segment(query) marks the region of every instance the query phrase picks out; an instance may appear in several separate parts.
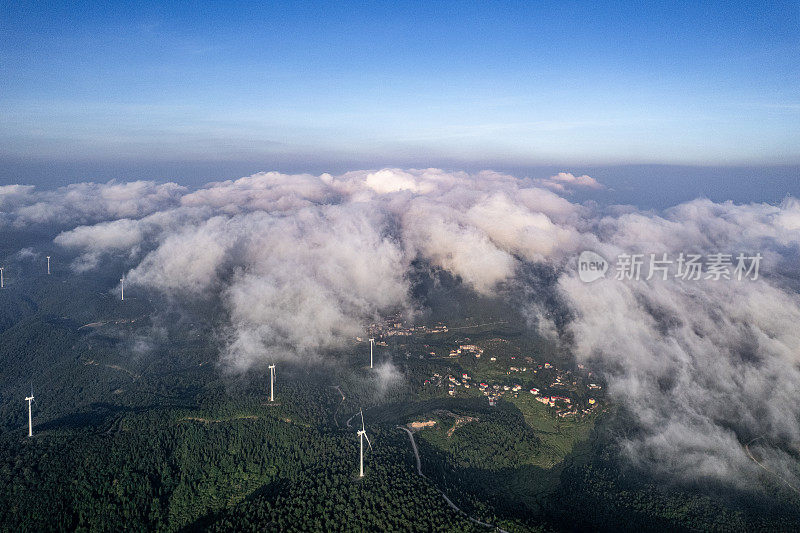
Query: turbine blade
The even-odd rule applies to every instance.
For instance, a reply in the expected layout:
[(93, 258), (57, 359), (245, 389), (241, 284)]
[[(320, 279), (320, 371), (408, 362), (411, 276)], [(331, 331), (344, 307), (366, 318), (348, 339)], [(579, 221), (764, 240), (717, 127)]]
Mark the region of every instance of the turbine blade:
[(365, 430), (364, 420), (363, 415), (363, 410), (360, 410), (361, 419), (362, 423), (362, 431)]
[(371, 442), (370, 441), (366, 433), (364, 433), (364, 436), (369, 446), (370, 450), (372, 450)]

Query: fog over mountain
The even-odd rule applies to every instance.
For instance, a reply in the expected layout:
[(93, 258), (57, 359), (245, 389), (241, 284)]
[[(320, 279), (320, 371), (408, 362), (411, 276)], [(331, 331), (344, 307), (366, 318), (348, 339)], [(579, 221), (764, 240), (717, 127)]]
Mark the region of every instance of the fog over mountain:
[[(44, 192), (20, 184), (0, 187), (0, 229), (57, 224), (55, 244), (77, 256), (70, 268), (87, 273), (109, 261), (125, 260), (127, 284), (173, 296), (217, 300), (227, 312), (226, 344), (220, 360), (225, 369), (242, 373), (263, 360), (316, 360), (363, 331), (365, 325), (386, 311), (416, 312), (419, 305), (411, 296), (410, 273), (416, 261), (444, 270), (478, 293), (505, 297), (516, 287), (527, 295), (523, 307), (534, 328), (570, 348), (577, 359), (604, 375), (611, 399), (631, 412), (642, 429), (623, 439), (623, 451), (630, 461), (679, 480), (714, 479), (745, 487), (757, 466), (747, 455), (749, 442), (763, 457), (762, 462), (796, 488), (800, 483), (788, 464), (800, 441), (800, 328), (797, 260), (800, 255), (800, 202), (789, 198), (780, 205), (717, 203), (701, 198), (657, 213), (628, 206), (603, 207), (570, 201), (572, 191), (603, 186), (591, 177), (562, 173), (545, 180), (524, 179), (493, 172), (382, 169), (331, 175), (290, 175), (268, 172), (190, 190), (174, 183), (84, 183)], [(713, 254), (762, 254), (758, 279), (682, 279), (673, 272), (647, 280), (650, 253), (675, 259), (681, 254)], [(583, 249), (595, 251), (611, 263), (605, 277), (589, 284), (579, 280), (576, 258)], [(620, 254), (643, 254), (642, 279), (616, 280), (615, 263)], [(559, 298), (544, 298), (523, 273), (531, 265), (543, 265), (557, 276), (545, 283)], [(381, 369), (387, 379), (399, 379), (394, 368)], [(555, 318), (571, 317), (565, 325)]]

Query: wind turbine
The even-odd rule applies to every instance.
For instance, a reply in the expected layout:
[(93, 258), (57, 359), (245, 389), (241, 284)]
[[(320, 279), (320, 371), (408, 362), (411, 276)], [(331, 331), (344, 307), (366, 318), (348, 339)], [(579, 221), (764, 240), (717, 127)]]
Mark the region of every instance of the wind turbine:
[(362, 429), (357, 432), (360, 439), (360, 470), (359, 477), (364, 477), (364, 450), (363, 445), (365, 438), (369, 446), (370, 450), (372, 450), (371, 445), (366, 433), (364, 425), (363, 410), (360, 410), (361, 419), (362, 423)]
[(50, 256), (47, 256), (47, 274), (50, 275)]
[(31, 437), (33, 436), (32, 429), (32, 410), (31, 405), (34, 400), (35, 402), (32, 387), (31, 385), (31, 396), (24, 398), (28, 403), (28, 414), (29, 428), (29, 432), (28, 436)]
[(121, 286), (121, 300), (124, 301), (124, 273), (121, 279), (120, 278)]
[(275, 364), (271, 364), (270, 366), (269, 364), (270, 374), (270, 402), (274, 402), (274, 387), (275, 369), (276, 365)]
[(4, 288), (4, 284), (3, 273), (4, 268), (2, 267), (0, 267), (0, 288)]
[(370, 368), (373, 368), (373, 348), (375, 340), (374, 338), (370, 338), (369, 340), (370, 344)]

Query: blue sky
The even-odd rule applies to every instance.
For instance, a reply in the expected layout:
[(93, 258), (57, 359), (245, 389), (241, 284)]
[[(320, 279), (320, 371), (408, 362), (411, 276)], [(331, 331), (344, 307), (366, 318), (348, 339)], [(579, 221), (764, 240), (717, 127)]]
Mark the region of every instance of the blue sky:
[(800, 164), (800, 3), (791, 3), (509, 2), (261, 3), (92, 3), (4, 2), (0, 8), (0, 157), (24, 168), (26, 162), (137, 162), (152, 168), (182, 162), (251, 162), (261, 170), (289, 165), (299, 170), (354, 165), (501, 166), (666, 164), (767, 166)]

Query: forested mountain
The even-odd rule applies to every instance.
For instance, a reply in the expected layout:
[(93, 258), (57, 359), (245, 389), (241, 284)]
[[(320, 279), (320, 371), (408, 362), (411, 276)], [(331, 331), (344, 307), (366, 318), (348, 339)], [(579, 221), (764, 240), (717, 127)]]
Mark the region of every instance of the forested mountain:
[[(4, 530), (321, 531), (487, 531), (489, 523), (509, 531), (608, 530), (796, 530), (800, 524), (797, 496), (766, 473), (763, 481), (775, 490), (771, 499), (728, 490), (714, 497), (696, 487), (660, 483), (625, 465), (614, 443), (613, 433), (631, 427), (613, 407), (572, 422), (556, 415), (556, 409), (510, 392), (491, 406), (477, 390), (481, 375), (502, 381), (506, 373), (488, 372), (481, 362), (425, 356), (411, 338), (381, 346), (380, 358), (391, 358), (400, 372), (384, 385), (364, 363), (365, 344), (355, 343), (319, 363), (280, 362), (275, 402), (269, 402), (269, 373), (265, 367), (240, 375), (220, 365), (214, 309), (188, 305), (175, 315), (156, 310), (165, 305), (133, 293), (122, 305), (98, 279), (31, 276), (0, 293), (0, 429), (0, 525)], [(472, 330), (472, 342), (482, 342), (502, 360), (537, 350), (507, 324), (504, 329)], [(472, 372), (475, 386), (452, 395), (422, 382), (447, 375), (460, 377)], [(365, 477), (358, 478), (360, 408), (364, 411), (365, 427), (372, 444), (365, 451)], [(424, 341), (432, 352), (460, 340), (464, 335), (452, 333)], [(33, 388), (34, 437), (27, 437), (27, 396)], [(419, 475), (407, 429), (413, 429), (423, 475)], [(497, 344), (498, 334), (510, 340)]]

